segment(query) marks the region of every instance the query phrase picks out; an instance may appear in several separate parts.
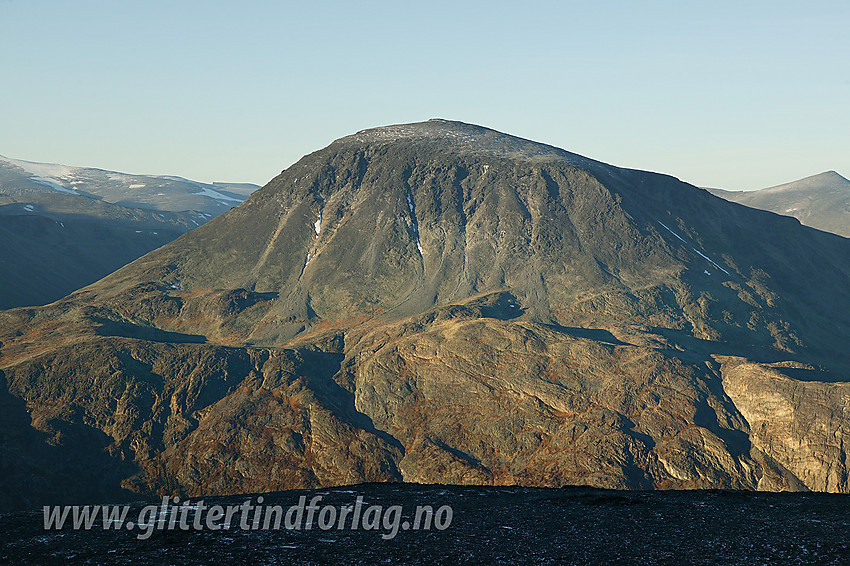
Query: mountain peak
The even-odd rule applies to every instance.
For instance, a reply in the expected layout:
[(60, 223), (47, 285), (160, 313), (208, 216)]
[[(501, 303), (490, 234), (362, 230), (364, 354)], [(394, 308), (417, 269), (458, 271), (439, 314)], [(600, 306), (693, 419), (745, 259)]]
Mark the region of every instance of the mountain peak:
[(515, 159), (542, 161), (566, 160), (577, 166), (584, 167), (602, 167), (610, 168), (611, 166), (565, 150), (546, 144), (511, 135), (489, 128), (464, 122), (439, 118), (433, 118), (423, 122), (390, 125), (362, 130), (354, 134), (337, 140), (334, 144), (356, 143), (361, 144), (381, 144), (402, 142), (418, 144), (427, 144), (438, 147), (442, 151), (462, 154), (487, 155)]
[(850, 182), (834, 170), (830, 170), (794, 181), (753, 192), (756, 193), (772, 194), (777, 193), (817, 193), (824, 194), (828, 193), (843, 194), (850, 192)]
[(850, 186), (850, 181), (834, 170), (830, 170), (810, 177), (808, 178), (813, 179), (818, 179), (823, 181), (827, 181), (840, 182)]
[(87, 490), (130, 488), (147, 496), (252, 493), (376, 481), (553, 486), (574, 484), (618, 488), (684, 488), (850, 490), (834, 466), (850, 466), (840, 444), (848, 385), (826, 384), (849, 374), (850, 241), (803, 227), (789, 218), (726, 203), (671, 177), (598, 164), (558, 149), (461, 122), (434, 120), (362, 131), (302, 158), (239, 206), (55, 304), (0, 313), (0, 384), (13, 413), (0, 423), (0, 434), (21, 448), (0, 450), (0, 467), (19, 471), (6, 487), (39, 498), (28, 486), (61, 486), (84, 477)]
[(831, 170), (790, 182), (760, 190), (744, 192), (711, 191), (719, 197), (745, 205), (795, 217), (803, 224), (850, 238), (850, 231), (847, 227), (848, 213), (850, 209), (850, 181), (835, 171)]

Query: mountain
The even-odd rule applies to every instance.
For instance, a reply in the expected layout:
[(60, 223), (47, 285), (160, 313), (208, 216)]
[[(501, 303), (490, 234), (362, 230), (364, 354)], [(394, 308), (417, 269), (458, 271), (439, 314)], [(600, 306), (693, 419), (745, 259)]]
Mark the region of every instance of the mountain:
[(6, 480), (5, 501), (21, 504), (177, 494), (191, 497), (382, 481), (434, 483), (559, 486), (577, 484), (622, 489), (729, 489), (849, 491), (844, 440), (849, 384), (850, 241), (803, 226), (794, 219), (730, 203), (669, 176), (611, 166), (566, 151), (461, 122), (433, 120), (361, 131), (300, 159), (239, 206), (52, 305), (0, 312), (0, 370), (5, 385), (0, 402), (0, 467)]
[(830, 171), (778, 186), (754, 191), (728, 191), (720, 189), (709, 189), (713, 194), (730, 201), (784, 215), (792, 216), (800, 220), (802, 224), (850, 238), (850, 181), (834, 171)]
[(129, 175), (114, 172), (0, 158), (0, 236), (5, 244), (0, 249), (0, 308), (44, 304), (55, 300), (98, 279), (240, 203), (250, 194), (251, 185), (207, 185), (178, 178)]
[(258, 186), (245, 183), (202, 183), (174, 176), (135, 175), (97, 169), (16, 160), (0, 156), (0, 186), (6, 196), (46, 193), (60, 193), (82, 195), (105, 202), (121, 205), (125, 207), (177, 212), (186, 211), (217, 215), (239, 204)]

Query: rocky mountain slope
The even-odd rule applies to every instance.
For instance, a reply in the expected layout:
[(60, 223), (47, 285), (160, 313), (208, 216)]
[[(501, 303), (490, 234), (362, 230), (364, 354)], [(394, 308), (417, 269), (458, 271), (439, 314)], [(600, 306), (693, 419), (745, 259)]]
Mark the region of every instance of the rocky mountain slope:
[[(0, 362), (7, 409), (0, 418), (0, 466), (25, 503), (175, 493), (189, 495), (239, 493), (373, 481), (554, 486), (578, 484), (627, 489), (700, 488), (849, 491), (844, 437), (850, 355), (844, 346), (850, 337), (850, 242), (803, 226), (794, 219), (733, 204), (671, 177), (610, 166), (565, 151), (465, 123), (434, 120), (358, 132), (305, 157), (231, 211), (51, 306), (0, 312)], [(63, 466), (44, 466), (62, 456)]]
[(800, 220), (802, 224), (850, 238), (850, 181), (833, 171), (829, 171), (775, 187), (754, 191), (729, 191), (718, 189), (709, 189), (713, 194), (730, 201), (765, 210), (794, 217)]
[(0, 308), (46, 304), (96, 280), (238, 204), (246, 197), (251, 185), (229, 185), (231, 192), (219, 192), (222, 188), (170, 177), (133, 176), (99, 170), (13, 160), (0, 157), (0, 237), (4, 243), (0, 250)]

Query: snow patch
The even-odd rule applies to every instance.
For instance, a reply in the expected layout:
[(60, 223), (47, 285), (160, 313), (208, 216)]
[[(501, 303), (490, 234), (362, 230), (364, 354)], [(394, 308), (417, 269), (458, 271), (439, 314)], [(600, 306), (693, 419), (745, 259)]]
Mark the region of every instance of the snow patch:
[(135, 230), (136, 233), (142, 233), (142, 230)]
[(320, 234), (322, 222), (322, 211), (319, 211), (319, 215), (317, 220), (314, 223), (314, 228), (316, 236)]
[(73, 175), (77, 168), (57, 164), (41, 163), (5, 158), (0, 159), (20, 168), (24, 170), (32, 175), (43, 178), (67, 177)]
[(146, 185), (144, 184), (131, 184), (127, 187), (130, 189), (137, 189), (146, 187)]
[(46, 186), (54, 190), (65, 193), (79, 195), (78, 191), (73, 189), (69, 189), (62, 185), (60, 180), (49, 177), (31, 177), (32, 181)]
[(658, 221), (658, 223), (681, 241), (684, 243), (688, 243), (687, 242), (662, 222)]
[(692, 247), (692, 250), (702, 257), (708, 261), (717, 268), (719, 269), (728, 275), (730, 275), (728, 271), (721, 267), (715, 262), (710, 258), (695, 248)]
[[(709, 262), (721, 271), (722, 271), (727, 275), (731, 276), (731, 274), (726, 270), (710, 258), (694, 247), (690, 246), (693, 251)], [(685, 240), (663, 223), (659, 221), (656, 221), (681, 241), (686, 244), (689, 244)]]
[(411, 217), (409, 221), (406, 220), (408, 227), (415, 239), (417, 248), (421, 257), (424, 255), (419, 236), (417, 220), (415, 214), (415, 209), (412, 197), (409, 191), (406, 194), (406, 198)]
[(24, 209), (29, 212), (33, 212), (34, 210), (34, 206), (30, 204), (28, 204), (24, 206)]
[(200, 192), (192, 193), (190, 194), (195, 195), (203, 196), (219, 200), (240, 203), (244, 201), (239, 199), (238, 199), (224, 195), (214, 190), (207, 188), (203, 188)]

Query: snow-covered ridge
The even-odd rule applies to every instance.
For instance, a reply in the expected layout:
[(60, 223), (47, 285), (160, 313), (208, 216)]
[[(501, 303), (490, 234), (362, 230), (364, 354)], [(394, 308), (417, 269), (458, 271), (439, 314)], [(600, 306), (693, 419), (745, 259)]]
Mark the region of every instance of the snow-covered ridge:
[(21, 190), (47, 193), (58, 192), (101, 200), (107, 203), (119, 203), (125, 206), (181, 212), (189, 210), (212, 213), (212, 216), (199, 217), (197, 224), (201, 225), (200, 218), (207, 219), (244, 202), (250, 194), (250, 184), (243, 184), (235, 194), (225, 186), (199, 182), (175, 176), (130, 174), (94, 168), (77, 167), (7, 158), (0, 155), (0, 166), (11, 173), (10, 182), (4, 186), (11, 194)]
[(55, 164), (33, 162), (8, 158), (0, 156), (0, 161), (19, 168), (23, 170), (30, 175), (30, 180), (34, 182), (60, 192), (78, 195), (79, 193), (67, 179), (73, 179), (78, 168)]
[(63, 165), (55, 164), (33, 162), (8, 158), (0, 156), (0, 160), (20, 168), (36, 177), (46, 178), (59, 178), (72, 176), (78, 168)]

